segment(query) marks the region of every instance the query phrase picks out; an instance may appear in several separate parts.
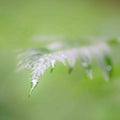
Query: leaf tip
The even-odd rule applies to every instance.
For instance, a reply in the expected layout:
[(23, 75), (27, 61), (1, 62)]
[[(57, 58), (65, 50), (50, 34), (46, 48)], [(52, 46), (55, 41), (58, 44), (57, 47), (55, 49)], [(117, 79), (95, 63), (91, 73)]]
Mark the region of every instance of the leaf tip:
[(32, 80), (31, 85), (30, 91), (28, 97), (30, 98), (31, 95), (38, 82), (37, 80)]
[(71, 74), (73, 70), (73, 67), (70, 67), (68, 73)]

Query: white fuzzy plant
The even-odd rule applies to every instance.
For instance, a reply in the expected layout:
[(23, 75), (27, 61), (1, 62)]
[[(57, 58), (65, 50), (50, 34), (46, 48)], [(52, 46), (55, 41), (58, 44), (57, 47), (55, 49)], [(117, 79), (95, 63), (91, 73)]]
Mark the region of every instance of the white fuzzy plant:
[(28, 49), (19, 53), (18, 55), (19, 63), (18, 61), (18, 66), (19, 70), (23, 70), (26, 69), (30, 70), (31, 74), (31, 81), (32, 85), (30, 91), (30, 95), (39, 81), (41, 76), (44, 74), (47, 69), (51, 68), (51, 72), (54, 69), (57, 62), (61, 62), (65, 66), (67, 62), (69, 64), (70, 68), (69, 72), (71, 72), (75, 65), (76, 61), (76, 60), (80, 60), (83, 67), (84, 67), (86, 74), (90, 77), (88, 78), (93, 79), (92, 70), (92, 59), (96, 60), (101, 68), (104, 74), (104, 78), (108, 81), (111, 77), (112, 72), (113, 68), (112, 63), (110, 51), (110, 49), (107, 43), (108, 42), (105, 42), (94, 44), (88, 46), (76, 47), (66, 47), (67, 45), (62, 42), (54, 42), (54, 43), (39, 49)]

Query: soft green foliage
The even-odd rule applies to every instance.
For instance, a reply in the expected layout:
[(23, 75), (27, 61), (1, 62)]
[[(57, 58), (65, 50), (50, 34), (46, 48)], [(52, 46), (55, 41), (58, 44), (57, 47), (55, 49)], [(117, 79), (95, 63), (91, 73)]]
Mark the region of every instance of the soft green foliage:
[[(48, 0), (0, 0), (0, 120), (120, 120), (120, 53), (120, 45), (115, 45), (115, 39), (120, 36), (120, 7), (116, 0)], [(45, 39), (53, 39), (53, 35), (58, 36), (56, 37), (62, 36), (59, 38), (54, 37), (54, 39), (59, 40), (63, 39), (64, 35), (68, 38), (64, 40), (67, 44), (72, 39), (77, 45), (72, 44), (72, 47), (79, 47), (88, 45), (92, 45), (89, 41), (94, 39), (95, 43), (102, 42), (109, 38), (114, 40), (108, 42), (113, 45), (110, 46), (111, 50), (114, 69), (112, 77), (109, 82), (105, 82), (102, 75), (102, 71), (93, 59), (92, 64), (93, 80), (86, 79), (85, 69), (82, 65), (81, 60), (77, 60), (75, 67), (72, 69), (72, 74), (68, 74), (69, 66), (64, 67), (59, 61), (53, 71), (53, 68), (48, 69), (40, 79), (39, 83), (34, 90), (34, 95), (33, 93), (30, 100), (27, 95), (29, 91), (30, 87), (31, 76), (30, 71), (24, 71), (16, 73), (16, 54), (14, 54), (15, 49), (19, 49), (34, 48), (44, 48), (44, 44), (38, 41), (37, 36), (48, 36), (47, 38), (43, 37)], [(64, 45), (62, 49), (64, 50)], [(49, 72), (52, 71), (52, 74)], [(81, 38), (85, 37), (85, 39)], [(36, 40), (32, 39), (36, 38)], [(70, 49), (68, 45), (68, 49)]]

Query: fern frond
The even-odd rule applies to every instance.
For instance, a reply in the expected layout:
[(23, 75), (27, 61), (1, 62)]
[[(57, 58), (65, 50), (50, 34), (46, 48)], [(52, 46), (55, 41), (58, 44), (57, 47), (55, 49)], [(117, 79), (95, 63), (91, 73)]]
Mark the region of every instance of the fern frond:
[[(32, 81), (31, 80), (32, 86), (30, 91), (30, 95), (39, 81), (40, 78), (44, 73), (47, 69), (51, 67), (52, 69), (53, 70), (57, 62), (61, 62), (64, 65), (69, 64), (70, 68), (69, 73), (74, 68), (76, 61), (76, 60), (80, 60), (84, 68), (86, 73), (89, 77), (91, 79), (93, 78), (92, 71), (92, 60), (95, 59), (99, 64), (102, 69), (103, 72), (106, 80), (109, 80), (111, 76), (113, 66), (112, 65), (110, 50), (107, 44), (103, 43), (99, 43), (101, 44), (96, 44), (88, 46), (82, 47), (73, 48), (61, 50), (56, 51), (58, 50), (51, 49), (52, 46), (54, 48), (55, 46), (50, 45), (50, 46), (43, 49), (29, 49), (24, 52), (20, 52), (22, 53), (18, 55), (19, 60), (18, 65), (19, 70), (22, 70), (27, 69), (31, 71)], [(57, 46), (59, 46), (58, 43)], [(56, 45), (55, 43), (54, 45)], [(60, 46), (61, 48), (61, 45)]]

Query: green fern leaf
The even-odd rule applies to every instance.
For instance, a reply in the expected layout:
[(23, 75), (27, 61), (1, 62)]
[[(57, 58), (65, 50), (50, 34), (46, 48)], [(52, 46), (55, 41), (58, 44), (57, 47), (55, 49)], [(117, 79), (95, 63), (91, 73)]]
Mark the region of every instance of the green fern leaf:
[[(81, 60), (82, 66), (84, 67), (85, 71), (85, 73), (90, 77), (88, 78), (93, 79), (92, 71), (92, 59), (95, 59), (99, 64), (105, 76), (105, 79), (108, 80), (110, 79), (112, 74), (112, 70), (113, 66), (112, 65), (112, 61), (110, 55), (110, 51), (108, 45), (104, 43), (101, 43), (88, 46), (80, 47), (68, 48), (68, 45), (65, 50), (65, 44), (62, 43), (64, 47), (64, 50), (62, 50), (63, 48), (61, 44), (58, 50), (54, 45), (56, 45), (56, 44), (48, 46), (44, 48), (38, 49), (29, 49), (24, 52), (21, 52), (18, 56), (19, 60), (18, 65), (19, 70), (22, 70), (27, 69), (31, 71), (31, 76), (32, 76), (30, 93), (30, 95), (38, 83), (40, 78), (48, 68), (51, 68), (51, 72), (53, 71), (57, 62), (61, 62), (64, 66), (65, 65), (68, 63), (70, 67), (69, 72), (70, 74), (73, 69), (77, 60)], [(56, 49), (52, 49), (52, 47), (54, 48)], [(57, 46), (59, 46), (58, 43)]]

